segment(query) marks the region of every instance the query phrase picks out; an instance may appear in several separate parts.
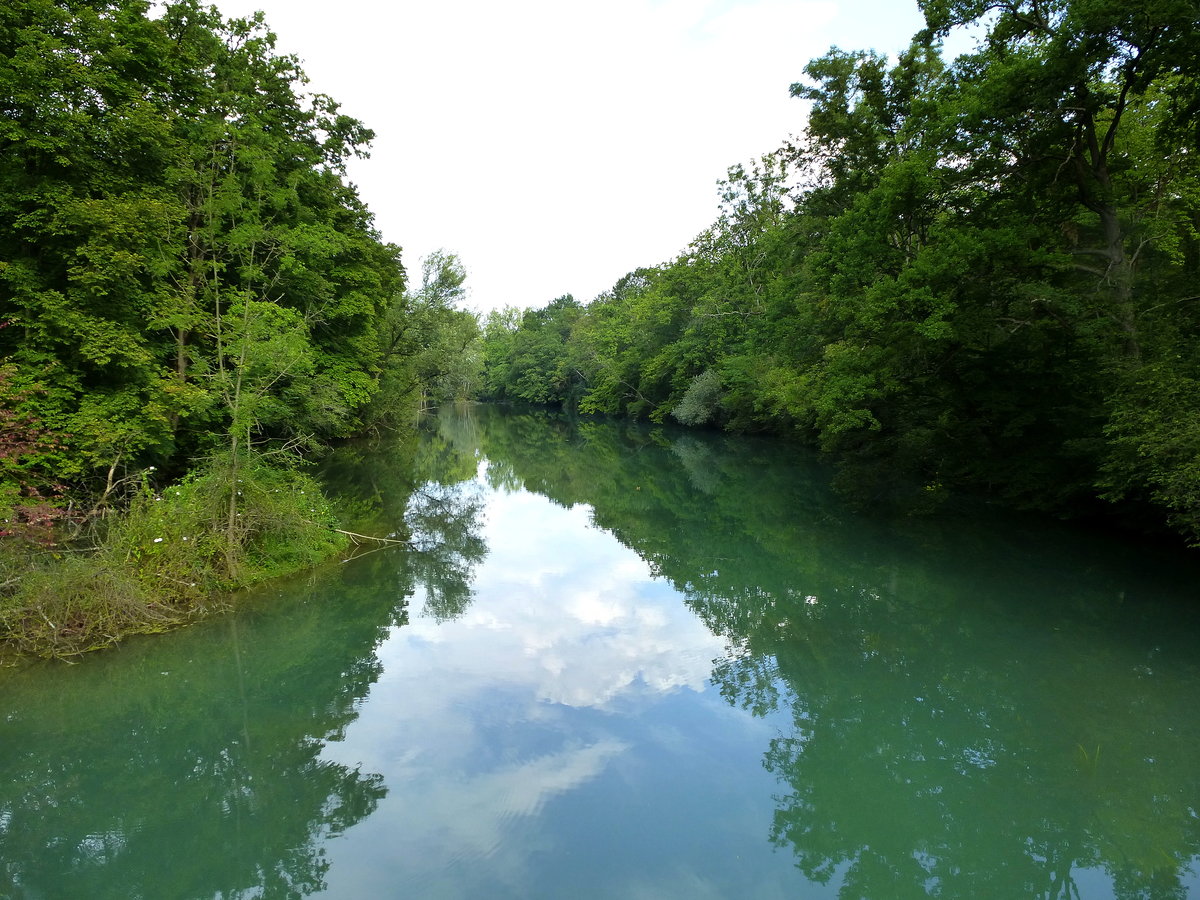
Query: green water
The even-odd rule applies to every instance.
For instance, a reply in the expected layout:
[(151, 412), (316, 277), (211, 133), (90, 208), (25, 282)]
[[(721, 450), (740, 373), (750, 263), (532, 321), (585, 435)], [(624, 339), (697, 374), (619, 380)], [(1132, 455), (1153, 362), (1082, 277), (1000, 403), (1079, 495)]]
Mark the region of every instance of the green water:
[(431, 421), (416, 448), (349, 449), (325, 474), (355, 530), (409, 539), (412, 548), (375, 550), (248, 598), (235, 614), (81, 661), (0, 672), (0, 896), (16, 898), (404, 897), (499, 898), (917, 897), (1076, 898), (1200, 896), (1200, 564), (1142, 546), (1134, 547), (1033, 520), (974, 509), (930, 519), (885, 520), (853, 514), (829, 493), (825, 469), (779, 443), (477, 409)]

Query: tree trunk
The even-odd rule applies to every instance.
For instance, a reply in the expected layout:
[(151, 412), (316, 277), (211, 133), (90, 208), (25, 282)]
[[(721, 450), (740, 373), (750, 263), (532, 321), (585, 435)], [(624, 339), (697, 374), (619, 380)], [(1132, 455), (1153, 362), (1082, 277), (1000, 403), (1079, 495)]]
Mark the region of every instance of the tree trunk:
[(1098, 210), (1105, 243), (1104, 249), (1107, 261), (1106, 279), (1111, 291), (1113, 309), (1112, 313), (1123, 334), (1124, 356), (1133, 363), (1141, 359), (1136, 308), (1133, 295), (1133, 265), (1125, 251), (1125, 237), (1116, 209), (1113, 205), (1106, 205)]

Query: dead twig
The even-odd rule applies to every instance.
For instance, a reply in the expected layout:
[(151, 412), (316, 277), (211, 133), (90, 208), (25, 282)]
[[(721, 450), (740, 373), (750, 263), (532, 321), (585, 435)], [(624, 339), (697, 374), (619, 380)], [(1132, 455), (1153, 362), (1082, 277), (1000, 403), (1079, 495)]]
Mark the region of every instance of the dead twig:
[(365, 535), (341, 529), (335, 529), (333, 530), (349, 537), (354, 541), (363, 540), (377, 542), (383, 544), (389, 544), (407, 546), (411, 546), (409, 541)]

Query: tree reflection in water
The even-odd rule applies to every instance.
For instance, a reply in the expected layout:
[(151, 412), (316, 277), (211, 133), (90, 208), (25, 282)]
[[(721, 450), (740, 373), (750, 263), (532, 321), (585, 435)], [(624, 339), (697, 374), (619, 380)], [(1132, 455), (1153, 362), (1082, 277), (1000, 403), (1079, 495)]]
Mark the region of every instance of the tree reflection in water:
[(482, 492), (476, 484), (440, 485), (429, 483), (414, 492), (406, 517), (412, 535), (411, 549), (406, 555), (407, 567), (415, 581), (423, 587), (425, 596), (423, 612), (440, 622), (458, 617), (467, 609), (473, 597), (471, 586), (474, 570), (486, 558), (487, 548), (479, 533), (479, 518), (483, 508)]
[(369, 571), (390, 570), (385, 577), (395, 579), (405, 597), (420, 591), (423, 597), (422, 612), (441, 622), (461, 616), (473, 598), (471, 585), (477, 566), (486, 558), (487, 547), (479, 532), (484, 504), (483, 487), (475, 480), (478, 464), (476, 449), (470, 446), (469, 433), (447, 438), (435, 420), (427, 420), (420, 434), (406, 435), (396, 443), (375, 443), (349, 446), (339, 451), (322, 467), (322, 480), (345, 520), (359, 533), (403, 539), (408, 545), (402, 549), (364, 545), (357, 552), (372, 555)]
[(1079, 897), (1100, 878), (1117, 897), (1181, 898), (1187, 893), (1181, 878), (1200, 851), (1200, 770), (1195, 765), (1200, 674), (1195, 661), (1194, 563), (1017, 517), (974, 509), (931, 519), (874, 519), (851, 512), (829, 494), (822, 468), (777, 443), (663, 429), (569, 421), (539, 414), (500, 416), (479, 410), (475, 425), (492, 484), (534, 490), (563, 505), (589, 504), (595, 521), (640, 555), (675, 586), (710, 629), (728, 641), (729, 655), (717, 661), (711, 678), (727, 701), (758, 716), (785, 714), (792, 724), (771, 740), (762, 760), (780, 783), (770, 840), (795, 852), (798, 867), (814, 882), (840, 881), (844, 897)]
[[(328, 582), (274, 623), (256, 623), (254, 643), (244, 640), (243, 612), (171, 637), (169, 644), (142, 639), (71, 669), (42, 666), (6, 677), (0, 753), (0, 895), (18, 897), (133, 897), (152, 884), (157, 896), (190, 897), (301, 896), (321, 888), (327, 865), (323, 843), (368, 815), (386, 793), (381, 776), (321, 759), (324, 742), (340, 735), (355, 716), (355, 707), (380, 672), (372, 651), (386, 629), (389, 609), (375, 610), (376, 618), (344, 619), (327, 601)], [(338, 655), (328, 653), (330, 633), (343, 637)], [(362, 597), (346, 596), (346, 605), (362, 614)]]
[(1200, 852), (1197, 610), (1174, 601), (1192, 596), (1195, 570), (1141, 547), (1130, 552), (1048, 526), (973, 511), (967, 516), (889, 521), (856, 515), (830, 497), (822, 470), (781, 443), (517, 414), (502, 416), (484, 410), (441, 416), (419, 443), (347, 447), (323, 474), (351, 529), (407, 542), (264, 593), (287, 593), (286, 603), (247, 601), (235, 615), (162, 639), (134, 641), (85, 665), (4, 673), (0, 717), (0, 896), (129, 897), (154, 884), (154, 897), (300, 896), (321, 889), (327, 875), (326, 841), (372, 813), (388, 790), (379, 775), (329, 760), (324, 745), (343, 736), (381, 672), (378, 647), (418, 603), (438, 621), (461, 614), (471, 602), (473, 574), (483, 559), (479, 468), (492, 488), (533, 490), (564, 506), (589, 505), (593, 522), (642, 556), (729, 649), (715, 664), (711, 680), (728, 703), (778, 726), (762, 757), (779, 784), (768, 838), (791, 855), (806, 877), (860, 897), (1117, 897), (1182, 898), (1184, 872)]

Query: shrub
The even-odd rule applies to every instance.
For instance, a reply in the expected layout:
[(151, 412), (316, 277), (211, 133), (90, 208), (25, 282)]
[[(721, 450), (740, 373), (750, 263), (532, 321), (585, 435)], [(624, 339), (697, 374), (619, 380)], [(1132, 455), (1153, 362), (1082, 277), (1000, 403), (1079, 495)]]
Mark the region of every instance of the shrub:
[(700, 425), (709, 422), (720, 409), (722, 394), (721, 376), (714, 370), (708, 369), (694, 377), (679, 403), (671, 411), (672, 416), (684, 425)]
[(0, 636), (18, 651), (45, 656), (65, 657), (110, 645), (130, 634), (158, 631), (179, 623), (185, 616), (158, 600), (138, 582), (134, 572), (116, 565), (102, 556), (87, 558), (69, 556), (57, 560), (54, 564), (34, 571), (22, 580), (20, 590), (0, 608)]

